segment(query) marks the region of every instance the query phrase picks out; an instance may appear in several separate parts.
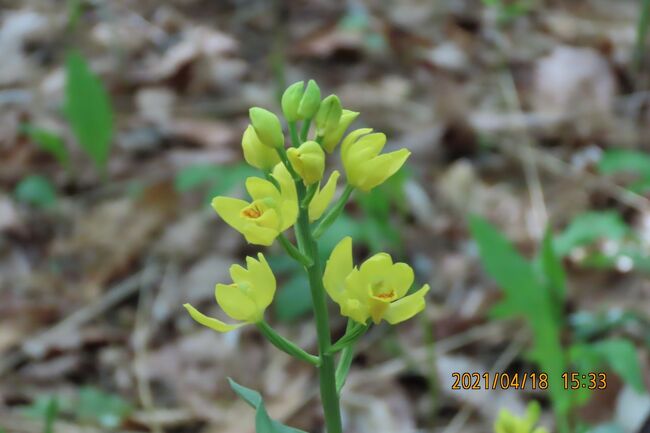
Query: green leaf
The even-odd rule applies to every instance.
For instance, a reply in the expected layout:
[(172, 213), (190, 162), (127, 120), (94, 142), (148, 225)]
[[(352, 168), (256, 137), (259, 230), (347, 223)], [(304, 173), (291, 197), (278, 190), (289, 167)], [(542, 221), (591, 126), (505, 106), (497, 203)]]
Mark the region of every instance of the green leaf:
[(634, 345), (628, 340), (617, 338), (605, 340), (592, 344), (592, 348), (623, 380), (640, 393), (645, 391), (645, 389), (636, 349)]
[(550, 296), (558, 318), (561, 319), (566, 295), (566, 275), (561, 258), (557, 255), (554, 247), (552, 231), (550, 227), (548, 227), (545, 234), (537, 261), (540, 271), (540, 278), (544, 281), (544, 285)]
[(39, 175), (32, 175), (21, 180), (15, 189), (14, 194), (17, 200), (37, 207), (44, 208), (51, 207), (56, 201), (56, 192), (53, 186), (47, 178)]
[(503, 291), (504, 299), (495, 310), (499, 317), (517, 317), (525, 319), (533, 334), (533, 342), (529, 355), (548, 376), (550, 392), (554, 407), (560, 418), (565, 418), (571, 405), (571, 396), (563, 387), (561, 376), (565, 369), (565, 356), (561, 343), (561, 330), (550, 292), (546, 290), (543, 284), (537, 277), (531, 264), (517, 252), (513, 245), (485, 220), (473, 215), (470, 219), (470, 230), (478, 245), (481, 258), (486, 271), (496, 281)]
[(113, 114), (108, 95), (101, 81), (90, 69), (83, 57), (78, 52), (72, 51), (66, 57), (65, 113), (73, 131), (80, 145), (91, 158), (99, 169), (104, 169), (108, 159), (113, 132)]
[(650, 157), (647, 153), (633, 150), (615, 149), (604, 151), (603, 157), (598, 161), (598, 170), (603, 174), (611, 174), (619, 172), (629, 172), (642, 174), (646, 174), (650, 173)]
[(64, 143), (62, 137), (57, 134), (46, 129), (37, 127), (29, 124), (23, 124), (20, 130), (27, 135), (32, 140), (43, 150), (54, 156), (61, 165), (68, 168), (69, 159), (69, 155)]
[(292, 322), (311, 311), (312, 307), (311, 293), (309, 289), (309, 283), (307, 278), (303, 272), (296, 272), (291, 279), (287, 281), (277, 293), (273, 304), (275, 313), (278, 320), (285, 322)]
[(81, 420), (95, 423), (102, 427), (113, 429), (119, 427), (132, 410), (131, 405), (119, 396), (106, 393), (98, 389), (91, 387), (86, 387), (79, 390), (78, 403), (74, 409), (78, 418)]
[(619, 240), (628, 234), (630, 230), (628, 226), (621, 218), (619, 214), (613, 211), (606, 211), (602, 212), (587, 212), (579, 215), (574, 218), (564, 232), (559, 235), (555, 240), (555, 249), (558, 255), (562, 257), (568, 254), (573, 248), (590, 244), (599, 239), (606, 239)]
[(256, 433), (306, 433), (304, 431), (287, 426), (270, 418), (266, 410), (262, 397), (258, 392), (240, 385), (230, 378), (228, 378), (229, 383), (234, 392), (247, 403), (256, 410), (256, 415), (255, 419), (256, 423)]

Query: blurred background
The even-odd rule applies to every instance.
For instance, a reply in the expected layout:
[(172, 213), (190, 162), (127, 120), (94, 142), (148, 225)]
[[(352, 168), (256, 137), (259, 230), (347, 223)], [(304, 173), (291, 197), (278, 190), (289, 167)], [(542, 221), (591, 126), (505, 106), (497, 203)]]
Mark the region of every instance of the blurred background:
[[(431, 284), (426, 312), (399, 326), (376, 326), (360, 341), (342, 403), (347, 433), (490, 432), (501, 408), (520, 415), (530, 400), (542, 405), (542, 425), (555, 432), (564, 418), (575, 432), (650, 433), (650, 134), (650, 65), (646, 41), (650, 2), (627, 0), (417, 0), (387, 1), (136, 0), (4, 1), (0, 3), (0, 426), (3, 433), (62, 432), (253, 433), (255, 413), (228, 388), (226, 377), (262, 392), (272, 417), (312, 433), (323, 431), (314, 370), (273, 349), (252, 326), (223, 335), (198, 326), (181, 307), (184, 301), (215, 314), (214, 283), (229, 281), (228, 266), (259, 250), (220, 220), (208, 204), (213, 195), (243, 195), (242, 180), (255, 173), (243, 164), (240, 143), (250, 105), (279, 111), (278, 97), (289, 83), (315, 78), (325, 95), (336, 92), (345, 107), (362, 113), (353, 127), (372, 127), (389, 135), (388, 150), (406, 147), (413, 153), (406, 168), (369, 194), (355, 193), (343, 216), (322, 240), (323, 256), (345, 235), (354, 236), (357, 261), (383, 249), (415, 266), (417, 282)], [(281, 285), (267, 318), (280, 332), (314, 352), (316, 343), (305, 276), (276, 245), (265, 251)], [(607, 389), (566, 393), (507, 385), (494, 390), (453, 389), (453, 372), (548, 373), (556, 386), (562, 371), (606, 372)], [(507, 287), (509, 265), (513, 274), (535, 271), (536, 281), (514, 292)], [(334, 337), (342, 335), (346, 324), (332, 305)], [(468, 229), (468, 216), (481, 214), (495, 229), (480, 224)], [(501, 273), (483, 264), (501, 259)]]

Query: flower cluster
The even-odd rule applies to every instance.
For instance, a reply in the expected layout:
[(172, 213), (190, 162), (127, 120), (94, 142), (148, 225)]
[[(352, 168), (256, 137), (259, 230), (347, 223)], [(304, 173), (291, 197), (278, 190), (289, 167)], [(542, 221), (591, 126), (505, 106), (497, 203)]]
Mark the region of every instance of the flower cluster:
[[(284, 92), (281, 103), (292, 143), (287, 149), (281, 120), (270, 111), (256, 107), (250, 110), (250, 124), (244, 132), (241, 145), (246, 162), (264, 172), (264, 177), (250, 177), (244, 182), (251, 201), (228, 197), (215, 197), (211, 205), (225, 222), (243, 235), (249, 244), (271, 246), (278, 237), (291, 256), (304, 259), (300, 262), (308, 269), (313, 260), (304, 240), (295, 247), (282, 233), (295, 225), (297, 238), (300, 215), (304, 213), (308, 231), (313, 222), (319, 234), (338, 216), (352, 190), (369, 191), (382, 183), (400, 169), (410, 155), (406, 148), (382, 154), (387, 137), (382, 133), (374, 133), (368, 128), (356, 129), (346, 135), (348, 129), (360, 113), (343, 108), (337, 96), (331, 95), (321, 100), (320, 90), (313, 80), (305, 86), (302, 81), (292, 85)], [(405, 263), (394, 263), (388, 254), (382, 253), (370, 257), (357, 268), (353, 266), (351, 238), (345, 238), (336, 247), (327, 262), (321, 285), (340, 308), (341, 314), (364, 326), (371, 320), (376, 324), (383, 320), (395, 324), (410, 318), (424, 308), (424, 297), (429, 288), (427, 284), (411, 295), (406, 295), (414, 281), (413, 269)], [(230, 324), (204, 315), (189, 304), (184, 305), (196, 321), (219, 332), (227, 332), (247, 323), (259, 323), (263, 321), (265, 309), (271, 304), (276, 288), (275, 277), (261, 252), (257, 260), (247, 256), (247, 269), (235, 264), (230, 269), (233, 284), (217, 284), (215, 294), (218, 303), (226, 314), (240, 323)], [(323, 184), (327, 156), (334, 154), (339, 142), (341, 163), (345, 173), (346, 192), (336, 204), (332, 205), (340, 173), (334, 169)], [(298, 121), (303, 122), (300, 134), (296, 126)], [(309, 138), (310, 128), (314, 135)]]

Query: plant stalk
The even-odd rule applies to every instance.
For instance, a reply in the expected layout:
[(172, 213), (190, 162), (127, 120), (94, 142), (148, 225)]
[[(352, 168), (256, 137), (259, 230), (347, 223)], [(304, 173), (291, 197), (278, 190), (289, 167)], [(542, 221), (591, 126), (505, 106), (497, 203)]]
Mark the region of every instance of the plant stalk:
[[(327, 433), (342, 433), (342, 426), (338, 392), (336, 386), (335, 363), (334, 356), (331, 352), (331, 339), (326, 295), (322, 280), (322, 267), (317, 245), (311, 233), (307, 209), (301, 207), (296, 226), (297, 237), (301, 240), (301, 245), (304, 249), (303, 253), (312, 260), (312, 266), (306, 267), (311, 292), (317, 331), (319, 356), (321, 363), (319, 367), (319, 374), (320, 392), (323, 408)], [(306, 193), (304, 185), (300, 182), (296, 182), (299, 200), (303, 199)]]

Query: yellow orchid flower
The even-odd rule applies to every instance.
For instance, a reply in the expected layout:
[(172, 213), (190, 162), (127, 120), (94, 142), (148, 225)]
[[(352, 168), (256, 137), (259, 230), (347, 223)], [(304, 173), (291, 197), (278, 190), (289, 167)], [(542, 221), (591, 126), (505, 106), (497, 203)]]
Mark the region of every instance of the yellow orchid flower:
[(352, 242), (350, 237), (345, 237), (333, 250), (326, 266), (323, 278), (325, 289), (334, 302), (339, 304), (342, 315), (350, 318), (364, 325), (370, 317), (376, 325), (383, 319), (392, 324), (397, 324), (412, 317), (424, 309), (425, 305), (424, 297), (430, 288), (427, 284), (413, 294), (405, 296), (414, 281), (413, 269), (405, 263), (393, 263), (390, 255), (383, 253), (376, 254), (362, 263), (360, 267), (353, 267), (352, 250)]
[[(341, 173), (334, 169), (325, 185), (321, 189), (320, 184), (309, 205), (308, 212), (310, 223), (320, 218), (327, 208), (332, 200), (336, 191), (337, 183)], [(291, 175), (283, 164), (278, 164), (274, 169), (273, 175), (278, 181), (280, 185), (287, 189), (293, 186), (295, 188)]]
[(310, 185), (318, 181), (322, 178), (325, 166), (325, 157), (324, 152), (320, 145), (314, 141), (306, 141), (297, 148), (292, 147), (287, 150), (287, 156), (293, 168), (303, 180), (306, 185)]
[(366, 192), (379, 185), (399, 170), (411, 153), (406, 148), (385, 154), (379, 155), (386, 142), (386, 136), (382, 133), (371, 133), (373, 129), (367, 128), (352, 131), (344, 140), (341, 146), (342, 161), (346, 172), (348, 183)]
[(276, 237), (295, 223), (298, 213), (297, 192), (293, 183), (280, 182), (277, 173), (278, 164), (274, 170), (274, 176), (280, 185), (280, 190), (270, 181), (255, 177), (249, 177), (246, 181), (246, 188), (253, 201), (249, 203), (243, 200), (229, 197), (215, 197), (212, 201), (212, 206), (225, 222), (244, 235), (245, 239), (252, 244), (270, 246)]
[(204, 315), (188, 303), (183, 305), (194, 320), (203, 325), (219, 332), (228, 332), (249, 323), (257, 323), (263, 320), (264, 311), (272, 302), (276, 289), (276, 279), (263, 254), (258, 253), (258, 261), (251, 257), (246, 257), (247, 269), (239, 265), (233, 265), (229, 268), (233, 284), (216, 284), (215, 291), (215, 297), (218, 304), (229, 317), (241, 323), (229, 324), (215, 318)]
[(242, 138), (242, 146), (244, 157), (247, 163), (254, 167), (266, 172), (273, 168), (276, 164), (280, 162), (280, 158), (275, 149), (270, 148), (262, 143), (259, 139), (252, 125), (249, 125), (245, 131)]

